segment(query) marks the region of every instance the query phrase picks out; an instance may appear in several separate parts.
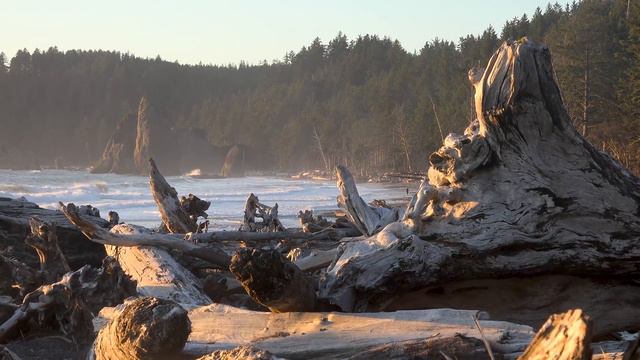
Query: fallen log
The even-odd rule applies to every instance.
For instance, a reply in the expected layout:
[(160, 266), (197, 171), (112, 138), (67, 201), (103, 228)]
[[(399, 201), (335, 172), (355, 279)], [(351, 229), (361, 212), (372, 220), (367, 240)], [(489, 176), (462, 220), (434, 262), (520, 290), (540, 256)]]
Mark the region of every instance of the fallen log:
[(219, 350), (215, 351), (210, 354), (202, 356), (195, 360), (277, 360), (279, 359), (267, 351), (256, 349), (250, 346), (242, 346), (229, 350)]
[(65, 274), (71, 271), (66, 259), (59, 248), (58, 244), (55, 224), (48, 224), (33, 216), (29, 221), (31, 230), (31, 234), (25, 238), (25, 243), (35, 249), (38, 255), (40, 263), (40, 276), (42, 283), (47, 284), (53, 283), (57, 281)]
[(150, 186), (153, 197), (158, 207), (163, 223), (168, 231), (172, 233), (183, 233), (196, 232), (198, 228), (196, 221), (184, 210), (178, 197), (176, 190), (168, 184), (166, 180), (159, 171), (153, 159), (149, 159), (150, 170), (149, 172)]
[[(479, 119), (467, 128), (464, 135), (450, 135), (445, 139), (443, 147), (431, 156), (428, 181), (423, 182), (403, 221), (390, 224), (385, 228), (398, 227), (391, 233), (402, 235), (382, 241), (374, 237), (347, 245), (320, 285), (320, 296), (347, 311), (356, 310), (362, 311), (409, 291), (433, 287), (447, 287), (461, 281), (554, 275), (571, 275), (612, 280), (637, 277), (639, 273), (640, 240), (640, 180), (621, 167), (619, 163), (590, 144), (575, 130), (562, 102), (548, 49), (524, 39), (517, 42), (506, 42), (495, 52), (482, 76), (474, 77), (476, 109)], [(520, 319), (525, 323), (537, 323), (548, 316), (548, 304), (529, 301), (529, 309), (539, 309), (535, 319)], [(628, 316), (607, 326), (621, 328), (640, 328), (638, 317)], [(594, 319), (595, 334), (609, 330), (598, 326), (607, 313), (591, 313)], [(576, 292), (576, 297), (598, 309), (594, 301)], [(468, 296), (468, 307), (484, 309), (475, 305), (473, 296)], [(640, 287), (634, 286), (633, 294), (640, 295)]]
[[(275, 313), (250, 311), (219, 304), (190, 309), (189, 314), (192, 329), (182, 354), (201, 356), (219, 350), (228, 350), (245, 346), (268, 352), (277, 357), (289, 359), (346, 359), (366, 351), (397, 343), (421, 340), (443, 343), (460, 336), (481, 341), (481, 337), (474, 323), (474, 317), (479, 317), (483, 332), (495, 353), (514, 358), (524, 350), (535, 334), (530, 327), (507, 322), (487, 320), (486, 314), (472, 310), (441, 309), (374, 313), (337, 313), (331, 312), (297, 313)], [(100, 315), (104, 319), (114, 318), (119, 310), (112, 308), (104, 308)]]
[(373, 207), (369, 205), (360, 197), (353, 177), (346, 167), (342, 166), (336, 166), (337, 186), (340, 193), (337, 200), (339, 207), (343, 209), (347, 217), (354, 226), (364, 235), (370, 236), (382, 229), (386, 225), (399, 220), (399, 210), (382, 207)]
[[(36, 268), (40, 265), (37, 254), (23, 241), (31, 232), (29, 221), (33, 216), (48, 224), (56, 224), (56, 234), (60, 248), (72, 269), (77, 269), (87, 264), (98, 267), (105, 255), (103, 247), (97, 244), (85, 241), (84, 235), (72, 224), (66, 218), (60, 211), (41, 208), (36, 204), (23, 199), (16, 200), (0, 197), (0, 249), (4, 255), (18, 259), (30, 266)], [(86, 219), (100, 227), (108, 227), (107, 221), (99, 217), (87, 216)]]
[(250, 296), (257, 302), (275, 312), (312, 311), (316, 309), (315, 283), (296, 266), (276, 250), (248, 249), (241, 249), (233, 256), (229, 269)]
[(160, 247), (168, 249), (174, 249), (182, 251), (184, 254), (199, 258), (226, 269), (229, 264), (229, 256), (222, 251), (214, 247), (209, 247), (201, 246), (191, 241), (186, 241), (178, 237), (166, 234), (154, 233), (139, 227), (134, 227), (124, 224), (120, 224), (113, 227), (111, 231), (98, 227), (82, 218), (77, 212), (74, 204), (70, 202), (67, 206), (60, 202), (60, 208), (70, 222), (77, 226), (89, 240), (105, 245), (124, 247), (149, 246)]
[(537, 333), (519, 360), (545, 360), (549, 359), (562, 360), (588, 360), (592, 358), (591, 349), (591, 327), (590, 320), (580, 309), (570, 310), (562, 314), (552, 315)]

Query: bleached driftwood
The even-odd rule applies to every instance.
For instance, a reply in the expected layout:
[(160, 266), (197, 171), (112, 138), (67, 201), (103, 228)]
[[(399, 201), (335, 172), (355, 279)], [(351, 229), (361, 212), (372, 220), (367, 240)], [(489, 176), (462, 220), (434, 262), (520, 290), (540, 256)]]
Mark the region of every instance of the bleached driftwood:
[[(243, 223), (239, 231), (250, 232), (280, 232), (286, 230), (278, 218), (278, 205), (277, 203), (272, 207), (260, 203), (258, 197), (252, 193), (248, 197), (245, 204)], [(260, 222), (256, 222), (256, 218), (261, 218)]]
[[(43, 284), (50, 284), (57, 281), (65, 274), (72, 271), (66, 259), (60, 249), (57, 241), (56, 224), (48, 224), (33, 216), (29, 221), (31, 232), (25, 240), (25, 243), (35, 249), (38, 255), (40, 263), (40, 277)], [(90, 223), (94, 226), (97, 225)]]
[(196, 232), (198, 228), (196, 221), (183, 209), (175, 189), (171, 187), (159, 171), (153, 159), (149, 159), (150, 169), (149, 175), (151, 192), (159, 210), (163, 223), (168, 231), (174, 233), (183, 233)]
[(587, 360), (591, 359), (591, 328), (590, 319), (580, 309), (570, 310), (562, 314), (552, 315), (538, 332), (519, 360), (545, 360), (549, 359), (562, 360)]
[[(477, 122), (467, 128), (464, 135), (448, 135), (442, 148), (430, 157), (429, 179), (423, 183), (402, 221), (386, 226), (389, 237), (375, 237), (347, 244), (320, 286), (320, 296), (338, 305), (344, 310), (363, 310), (375, 303), (380, 304), (409, 290), (430, 287), (447, 287), (464, 280), (543, 276), (547, 274), (608, 277), (612, 279), (639, 274), (640, 240), (640, 181), (607, 155), (599, 151), (575, 130), (566, 111), (555, 79), (549, 49), (525, 40), (503, 44), (492, 57), (481, 77), (475, 76)], [(609, 323), (610, 328), (598, 328), (601, 321), (607, 317), (592, 300), (585, 298), (588, 313), (592, 315), (596, 333), (622, 327), (640, 328), (640, 320), (633, 322), (630, 315), (618, 323)], [(520, 319), (526, 323), (536, 323), (548, 315), (547, 304), (528, 302), (529, 307), (539, 309), (536, 319)], [(476, 308), (473, 294), (468, 294), (467, 306)]]
[(187, 311), (172, 301), (147, 297), (143, 297), (134, 300), (126, 304), (121, 312), (110, 321), (98, 334), (89, 358), (96, 360), (150, 360), (160, 358), (168, 358), (175, 357), (184, 346), (191, 329)]
[(60, 208), (70, 221), (78, 227), (89, 240), (105, 245), (125, 247), (150, 246), (179, 250), (188, 255), (200, 258), (220, 267), (224, 268), (228, 267), (230, 257), (221, 250), (215, 247), (199, 245), (195, 243), (170, 234), (152, 233), (148, 229), (122, 224), (114, 226), (110, 231), (96, 226), (92, 223), (86, 220), (77, 213), (75, 205), (71, 203), (67, 205), (60, 203)]
[[(116, 258), (125, 272), (137, 281), (137, 293), (143, 296), (149, 296), (187, 304), (204, 305), (212, 303), (211, 299), (202, 292), (202, 284), (195, 276), (176, 261), (165, 249), (147, 246), (139, 246), (127, 247), (106, 245), (107, 254)], [(147, 229), (121, 223), (110, 230), (115, 234), (134, 234), (138, 235), (148, 233)]]
[[(464, 336), (480, 340), (480, 335), (473, 319), (477, 316), (485, 336), (496, 354), (512, 354), (512, 359), (523, 351), (535, 333), (530, 327), (507, 322), (486, 320), (486, 314), (472, 310), (441, 309), (374, 313), (337, 313), (331, 312), (299, 313), (273, 313), (244, 310), (221, 304), (213, 304), (209, 306), (194, 308), (188, 312), (192, 330), (183, 352), (194, 355), (208, 354), (213, 351), (248, 346), (269, 352), (275, 356), (290, 359), (346, 359), (366, 350), (400, 342), (418, 340), (429, 342)], [(118, 313), (118, 309), (106, 308), (100, 314), (103, 319), (111, 319)]]
[(388, 224), (399, 220), (399, 210), (382, 207), (373, 207), (369, 205), (360, 197), (353, 177), (346, 167), (342, 166), (336, 166), (337, 186), (340, 193), (337, 200), (339, 207), (343, 209), (347, 217), (354, 226), (364, 235), (372, 235), (380, 230)]
[[(71, 203), (67, 205), (60, 203), (60, 208), (71, 222), (78, 226), (83, 233), (91, 240), (104, 244), (108, 255), (113, 256), (118, 262), (126, 274), (137, 282), (137, 290), (140, 295), (160, 298), (188, 304), (204, 305), (212, 302), (210, 298), (203, 294), (200, 281), (190, 272), (181, 265), (164, 249), (159, 244), (164, 241), (166, 247), (173, 246), (186, 252), (200, 250), (197, 245), (174, 237), (166, 236), (161, 237), (152, 235), (148, 229), (126, 224), (120, 224), (113, 227), (108, 231), (94, 226), (89, 222), (83, 219), (77, 212), (75, 206)], [(135, 242), (130, 242), (131, 237), (138, 240)], [(145, 244), (152, 244), (155, 246), (140, 246)]]

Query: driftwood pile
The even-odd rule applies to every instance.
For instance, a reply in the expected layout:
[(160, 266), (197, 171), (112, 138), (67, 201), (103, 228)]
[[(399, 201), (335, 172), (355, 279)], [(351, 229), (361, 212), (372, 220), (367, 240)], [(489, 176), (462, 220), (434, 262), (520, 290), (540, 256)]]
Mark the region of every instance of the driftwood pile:
[[(36, 251), (39, 269), (0, 253), (2, 300), (0, 308), (0, 342), (11, 341), (37, 329), (49, 329), (77, 344), (85, 344), (90, 358), (107, 360), (171, 358), (232, 359), (638, 359), (638, 338), (624, 331), (640, 330), (640, 287), (635, 279), (640, 269), (640, 180), (588, 143), (573, 127), (562, 102), (547, 47), (523, 41), (502, 44), (483, 71), (470, 71), (478, 118), (461, 135), (449, 134), (442, 147), (429, 158), (430, 167), (415, 197), (403, 208), (390, 207), (380, 201), (369, 204), (360, 197), (354, 179), (346, 167), (337, 166), (338, 204), (346, 215), (331, 222), (308, 211), (299, 213), (301, 229), (286, 229), (278, 218), (278, 207), (262, 204), (254, 193), (247, 197), (241, 229), (237, 231), (209, 231), (206, 219), (210, 203), (192, 194), (180, 197), (150, 160), (150, 188), (164, 223), (158, 231), (120, 222), (118, 215), (109, 212), (109, 221), (96, 220), (95, 209), (60, 203), (63, 224), (71, 224), (93, 243), (103, 246), (107, 256), (100, 267), (70, 265), (61, 246), (60, 222), (30, 219), (25, 243)], [(10, 342), (0, 353), (0, 358), (16, 358)], [(0, 222), (11, 218), (0, 213)]]

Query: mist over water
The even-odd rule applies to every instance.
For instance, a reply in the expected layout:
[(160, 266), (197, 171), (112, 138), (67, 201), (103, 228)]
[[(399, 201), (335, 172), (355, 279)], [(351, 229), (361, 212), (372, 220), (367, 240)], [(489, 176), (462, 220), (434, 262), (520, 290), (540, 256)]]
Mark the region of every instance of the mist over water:
[[(73, 202), (78, 205), (91, 204), (99, 209), (103, 218), (112, 210), (119, 213), (121, 221), (151, 227), (155, 227), (160, 224), (160, 217), (150, 191), (147, 177), (110, 174), (90, 174), (85, 171), (56, 170), (18, 171), (8, 170), (0, 170), (0, 197), (18, 198), (23, 197), (45, 208), (56, 209), (58, 201)], [(179, 195), (187, 195), (192, 193), (213, 203), (208, 212), (211, 223), (210, 229), (236, 230), (240, 226), (245, 199), (252, 192), (257, 195), (262, 203), (271, 206), (277, 202), (281, 219), (285, 226), (290, 227), (298, 226), (296, 215), (299, 210), (310, 209), (316, 211), (337, 209), (336, 199), (338, 192), (334, 181), (298, 180), (270, 177), (252, 177), (221, 179), (197, 179), (185, 176), (171, 176), (166, 179), (177, 190)], [(357, 184), (361, 195), (367, 202), (376, 199), (398, 199), (406, 196), (406, 186), (371, 183)]]

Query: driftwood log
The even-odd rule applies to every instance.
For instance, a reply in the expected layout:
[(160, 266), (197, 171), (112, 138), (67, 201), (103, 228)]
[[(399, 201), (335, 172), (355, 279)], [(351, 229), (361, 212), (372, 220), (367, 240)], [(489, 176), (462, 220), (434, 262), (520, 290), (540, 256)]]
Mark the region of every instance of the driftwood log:
[(364, 235), (370, 236), (379, 231), (388, 224), (399, 220), (399, 210), (385, 207), (374, 207), (369, 205), (360, 197), (353, 177), (346, 167), (342, 166), (336, 167), (337, 185), (339, 191), (339, 195), (337, 199), (339, 207), (343, 209), (347, 217), (356, 228)]
[(149, 159), (150, 170), (149, 174), (151, 191), (154, 199), (157, 205), (164, 225), (169, 232), (174, 233), (183, 233), (196, 232), (198, 228), (197, 223), (185, 210), (182, 206), (175, 189), (171, 187), (159, 171), (153, 159)]
[[(239, 231), (252, 232), (280, 232), (286, 230), (278, 218), (278, 205), (277, 203), (272, 207), (260, 203), (258, 197), (252, 193), (248, 197), (245, 203), (243, 223)], [(255, 221), (258, 217), (262, 221)]]
[[(476, 346), (482, 337), (474, 323), (474, 317), (480, 317), (479, 323), (487, 340), (496, 354), (511, 354), (513, 358), (522, 353), (535, 334), (530, 327), (507, 322), (486, 320), (486, 314), (471, 310), (457, 310), (445, 309), (352, 314), (328, 312), (300, 313), (274, 313), (245, 310), (219, 304), (190, 309), (188, 316), (191, 322), (191, 331), (183, 353), (193, 355), (203, 355), (219, 350), (228, 350), (245, 346), (268, 352), (280, 358), (293, 359), (346, 359), (368, 350), (420, 339), (424, 342), (453, 342), (456, 337), (474, 338)], [(104, 308), (100, 315), (105, 321), (116, 317), (119, 311), (113, 308)]]
[[(348, 243), (320, 286), (320, 296), (336, 304), (346, 311), (367, 309), (374, 304), (381, 304), (410, 290), (439, 288), (443, 291), (460, 281), (553, 275), (569, 275), (622, 281), (639, 273), (640, 239), (640, 181), (609, 156), (599, 151), (575, 130), (563, 104), (561, 94), (555, 79), (549, 49), (524, 39), (503, 44), (491, 58), (484, 72), (469, 73), (475, 87), (475, 102), (478, 119), (466, 129), (464, 135), (449, 135), (440, 149), (431, 156), (428, 177), (411, 203), (402, 221), (387, 225), (381, 233), (366, 240)], [(598, 304), (576, 292), (575, 297), (586, 303), (584, 310), (593, 316), (595, 335), (615, 329), (640, 327), (634, 306), (624, 306), (618, 309), (625, 317), (605, 327), (600, 326), (609, 314), (598, 311)], [(538, 325), (550, 314), (547, 304), (530, 301), (526, 307), (539, 310), (534, 318), (522, 319), (525, 323)], [(466, 295), (466, 308), (477, 308), (474, 294), (471, 290)], [(640, 287), (626, 295), (640, 301)]]
[[(25, 243), (33, 248), (38, 255), (40, 263), (40, 277), (43, 284), (50, 284), (57, 281), (65, 274), (71, 271), (71, 269), (58, 245), (56, 229), (56, 224), (48, 224), (33, 216), (29, 221), (31, 230), (31, 234), (26, 237)], [(97, 225), (90, 223), (94, 226)]]
[(42, 286), (26, 295), (21, 305), (10, 318), (0, 325), (0, 342), (34, 313), (40, 313), (38, 320), (43, 323), (53, 318), (58, 325), (58, 329), (64, 334), (70, 335), (80, 343), (92, 337), (92, 316), (100, 311), (104, 306), (114, 306), (120, 303), (126, 298), (135, 294), (135, 284), (124, 273), (116, 261), (110, 257), (106, 257), (101, 268), (97, 269), (87, 265), (75, 271), (65, 274), (60, 281)]
[(294, 264), (287, 260), (278, 250), (246, 249), (241, 249), (233, 256), (229, 269), (251, 297), (257, 302), (276, 312), (311, 311), (316, 310), (316, 296), (315, 282)]
[(92, 358), (96, 360), (150, 360), (160, 358), (170, 358), (180, 352), (184, 346), (191, 329), (191, 324), (186, 311), (179, 305), (171, 301), (149, 297), (143, 297), (134, 300), (126, 304), (123, 310), (100, 331), (94, 344)]
[[(148, 229), (125, 224), (116, 225), (109, 231), (93, 226), (76, 212), (76, 207), (72, 204), (65, 205), (61, 203), (61, 209), (71, 222), (78, 226), (89, 239), (105, 245), (107, 253), (117, 259), (123, 270), (137, 282), (138, 294), (145, 296), (150, 296), (184, 303), (204, 305), (211, 303), (211, 299), (202, 293), (202, 285), (198, 279), (175, 260), (163, 247), (168, 247), (183, 250), (187, 253), (201, 249), (205, 249), (194, 244), (169, 235), (157, 234), (152, 235)], [(134, 242), (130, 242), (131, 237), (138, 240)], [(162, 243), (170, 243), (170, 246), (166, 246)]]
[[(55, 230), (58, 244), (68, 263), (72, 269), (77, 269), (87, 264), (98, 267), (105, 255), (104, 248), (100, 245), (86, 241), (84, 235), (72, 224), (66, 218), (60, 211), (41, 208), (36, 204), (23, 199), (12, 199), (0, 197), (0, 249), (4, 255), (18, 259), (30, 266), (35, 268), (39, 267), (39, 259), (36, 253), (24, 240), (31, 233), (30, 218), (35, 217), (48, 224), (56, 224)], [(90, 215), (87, 207), (85, 219), (100, 227), (108, 227), (107, 221), (99, 217)]]
[(79, 215), (74, 204), (70, 203), (66, 205), (60, 203), (61, 210), (66, 215), (70, 222), (77, 226), (87, 238), (95, 242), (105, 245), (125, 247), (148, 246), (179, 250), (188, 255), (200, 258), (220, 267), (224, 268), (228, 267), (230, 257), (216, 247), (199, 245), (190, 240), (189, 236), (185, 239), (168, 234), (154, 233), (147, 229), (141, 227), (124, 224), (120, 224), (113, 227), (110, 231), (96, 226)]

